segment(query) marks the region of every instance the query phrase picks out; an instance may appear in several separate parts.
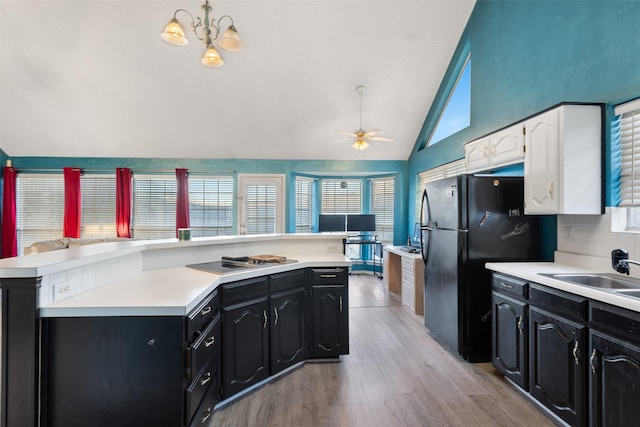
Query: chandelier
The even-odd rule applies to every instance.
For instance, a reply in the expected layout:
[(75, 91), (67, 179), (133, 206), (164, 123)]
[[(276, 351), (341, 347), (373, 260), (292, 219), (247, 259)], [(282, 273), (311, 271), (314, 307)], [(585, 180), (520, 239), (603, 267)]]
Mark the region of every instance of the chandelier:
[(209, 4), (209, 0), (205, 0), (205, 2), (202, 6), (204, 13), (204, 17), (203, 21), (200, 17), (195, 18), (186, 9), (179, 9), (175, 11), (173, 17), (161, 35), (162, 39), (168, 43), (175, 45), (184, 45), (188, 44), (188, 40), (185, 36), (184, 31), (177, 18), (178, 12), (185, 12), (191, 19), (190, 27), (195, 36), (204, 43), (206, 50), (201, 60), (202, 64), (208, 67), (219, 67), (223, 65), (224, 61), (212, 43), (217, 40), (221, 32), (221, 22), (227, 18), (231, 23), (218, 42), (219, 46), (230, 51), (240, 51), (243, 46), (233, 22), (233, 19), (228, 15), (224, 15), (217, 20), (209, 17), (212, 8)]

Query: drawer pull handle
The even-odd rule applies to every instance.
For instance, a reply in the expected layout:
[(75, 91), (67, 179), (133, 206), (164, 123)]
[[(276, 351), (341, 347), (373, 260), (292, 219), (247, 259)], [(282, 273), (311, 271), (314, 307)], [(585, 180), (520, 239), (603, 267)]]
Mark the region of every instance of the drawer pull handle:
[(576, 339), (575, 344), (572, 352), (574, 359), (575, 363), (579, 366), (579, 360), (577, 354), (579, 347), (579, 341), (577, 340)]
[(207, 372), (203, 378), (202, 378), (200, 383), (202, 387), (203, 386), (206, 385), (211, 379), (211, 371)]
[(204, 315), (202, 316), (209, 314), (212, 310), (211, 306), (206, 306), (200, 313), (200, 315)]
[(277, 308), (274, 308), (275, 318), (274, 325), (277, 325), (279, 317)]
[(519, 331), (519, 332), (521, 336), (524, 332), (524, 323), (523, 318), (522, 316), (518, 316), (517, 327)]
[(320, 277), (323, 278), (335, 278), (338, 276), (335, 274), (321, 274)]
[(513, 288), (513, 286), (505, 283), (504, 282), (500, 282), (500, 285), (506, 288), (511, 289)]
[(596, 368), (594, 363), (596, 356), (596, 349), (593, 349), (592, 354), (590, 358), (590, 362), (591, 368), (593, 374), (596, 374)]
[(341, 313), (343, 310), (343, 299), (341, 295), (339, 298), (339, 309)]
[(207, 408), (201, 421), (202, 424), (206, 423), (206, 422), (210, 417), (212, 412), (210, 407), (208, 408)]
[(266, 310), (263, 310), (264, 322), (263, 328), (265, 329), (267, 328), (268, 322)]
[(215, 340), (215, 336), (210, 336), (205, 342), (205, 347), (209, 347), (214, 344)]

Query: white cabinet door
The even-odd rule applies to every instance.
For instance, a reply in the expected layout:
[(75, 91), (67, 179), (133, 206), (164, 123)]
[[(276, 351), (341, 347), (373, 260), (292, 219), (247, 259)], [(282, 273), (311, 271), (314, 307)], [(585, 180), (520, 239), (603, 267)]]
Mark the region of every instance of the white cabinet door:
[(490, 137), (485, 137), (480, 139), (470, 142), (465, 145), (465, 169), (467, 173), (485, 170), (491, 166), (491, 160), (489, 155), (490, 151), (490, 144), (491, 140)]
[(545, 214), (558, 213), (558, 173), (559, 137), (558, 118), (559, 114), (558, 109), (554, 109), (525, 121), (526, 143), (525, 166), (525, 186), (524, 190), (525, 200), (525, 214)]
[(522, 162), (524, 157), (524, 145), (523, 124), (519, 123), (510, 127), (474, 141), (470, 142), (465, 145), (465, 159), (466, 173), (472, 173), (482, 171), (486, 171), (500, 167)]
[(524, 157), (524, 142), (523, 123), (509, 127), (501, 131), (497, 132), (491, 136), (490, 151), (492, 159), (492, 167), (507, 165), (517, 163), (522, 161)]

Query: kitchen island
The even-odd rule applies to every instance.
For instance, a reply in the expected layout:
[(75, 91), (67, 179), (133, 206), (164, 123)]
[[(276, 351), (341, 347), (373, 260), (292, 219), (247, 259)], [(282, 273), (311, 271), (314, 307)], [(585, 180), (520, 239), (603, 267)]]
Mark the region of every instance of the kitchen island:
[[(195, 347), (216, 349), (218, 343), (210, 347), (184, 335), (184, 324), (201, 312), (213, 313), (217, 308), (202, 308), (202, 303), (219, 303), (218, 288), (230, 283), (241, 283), (261, 278), (283, 284), (283, 292), (300, 284), (311, 293), (312, 286), (305, 282), (295, 283), (280, 276), (302, 271), (294, 279), (306, 281), (313, 269), (346, 271), (351, 262), (340, 252), (343, 235), (337, 234), (232, 236), (180, 242), (176, 239), (110, 243), (0, 260), (0, 283), (2, 287), (3, 319), (3, 391), (2, 426), (19, 425), (38, 425), (41, 410), (44, 425), (57, 425), (45, 419), (54, 404), (67, 410), (71, 402), (46, 401), (48, 391), (58, 392), (62, 372), (68, 378), (71, 363), (61, 367), (58, 374), (53, 373), (53, 360), (65, 361), (60, 357), (72, 345), (77, 349), (88, 350), (82, 341), (67, 341), (75, 330), (86, 338), (92, 336), (92, 328), (108, 333), (135, 333), (135, 325), (145, 332), (137, 338), (164, 331), (173, 331), (170, 347), (156, 353), (176, 354), (157, 366), (182, 366), (177, 377), (167, 382), (175, 385), (181, 406), (184, 399), (182, 389), (203, 372), (182, 373), (185, 365), (197, 364)], [(194, 270), (185, 265), (218, 260), (223, 256), (255, 255), (264, 253), (281, 255), (296, 259), (295, 263), (271, 265), (246, 269), (223, 275)], [(195, 390), (192, 407), (172, 409), (181, 421), (176, 425), (187, 425), (186, 414), (196, 413), (197, 399), (207, 400), (214, 389), (210, 386), (207, 392)], [(332, 293), (324, 294), (326, 298), (319, 301), (321, 315), (330, 312), (332, 300), (349, 307), (344, 300)], [(195, 330), (204, 336), (219, 326), (216, 318), (207, 317), (201, 330)], [(114, 344), (123, 358), (108, 359), (126, 367), (125, 338)], [(155, 341), (153, 337), (145, 341), (149, 349), (158, 349), (163, 340)], [(203, 362), (207, 367), (215, 354), (205, 350)], [(102, 421), (117, 425), (118, 414), (115, 408), (112, 417)], [(124, 400), (134, 388), (120, 390)], [(348, 345), (343, 345), (336, 354), (348, 353)], [(322, 328), (311, 322), (311, 326), (322, 332)], [(346, 283), (342, 283), (342, 292), (346, 294)], [(331, 289), (336, 288), (336, 283), (326, 285)], [(186, 352), (176, 351), (176, 344)], [(259, 298), (269, 298), (269, 292)], [(310, 342), (319, 337), (311, 335)], [(77, 402), (76, 409), (83, 405)], [(265, 317), (265, 324), (271, 321)]]

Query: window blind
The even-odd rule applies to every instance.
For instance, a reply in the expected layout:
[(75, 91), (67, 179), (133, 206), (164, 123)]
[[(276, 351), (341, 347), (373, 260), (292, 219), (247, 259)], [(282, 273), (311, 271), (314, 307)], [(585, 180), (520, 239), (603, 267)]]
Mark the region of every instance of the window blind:
[(276, 231), (276, 203), (277, 189), (275, 185), (265, 184), (251, 184), (247, 186), (246, 201), (246, 213), (247, 211), (246, 226), (247, 234), (274, 234)]
[(62, 233), (64, 210), (64, 180), (62, 174), (57, 175), (33, 174), (18, 174), (16, 181), (16, 221), (18, 248), (18, 254), (22, 254), (24, 249), (35, 242), (62, 238)]
[(640, 104), (637, 100), (616, 107), (614, 112), (617, 116), (612, 122), (612, 184), (618, 188), (618, 197), (617, 204), (621, 206), (634, 207), (640, 206)]
[(416, 193), (416, 205), (415, 218), (419, 219), (420, 217), (421, 202), (422, 196), (426, 183), (449, 177), (460, 175), (465, 173), (466, 169), (465, 162), (465, 158), (442, 165), (419, 173), (417, 178)]
[(229, 177), (199, 177), (189, 176), (189, 189), (190, 219), (191, 237), (198, 237), (226, 235), (233, 234), (233, 178)]
[(115, 175), (85, 175), (81, 176), (82, 207), (81, 234), (82, 237), (116, 237), (115, 216), (116, 180)]
[(351, 214), (360, 214), (362, 201), (362, 181), (353, 179), (349, 180), (341, 180), (327, 179), (321, 182), (322, 214), (340, 214), (344, 213)]
[(134, 238), (141, 239), (162, 239), (175, 237), (176, 204), (177, 192), (175, 177), (161, 176), (133, 176), (133, 202), (132, 233)]
[(313, 221), (313, 189), (314, 179), (303, 177), (296, 177), (295, 184), (295, 221), (296, 233), (309, 233), (312, 231)]
[(371, 208), (371, 213), (376, 214), (376, 234), (378, 240), (385, 244), (393, 244), (394, 236), (394, 194), (395, 178), (371, 179), (371, 195), (372, 199)]

